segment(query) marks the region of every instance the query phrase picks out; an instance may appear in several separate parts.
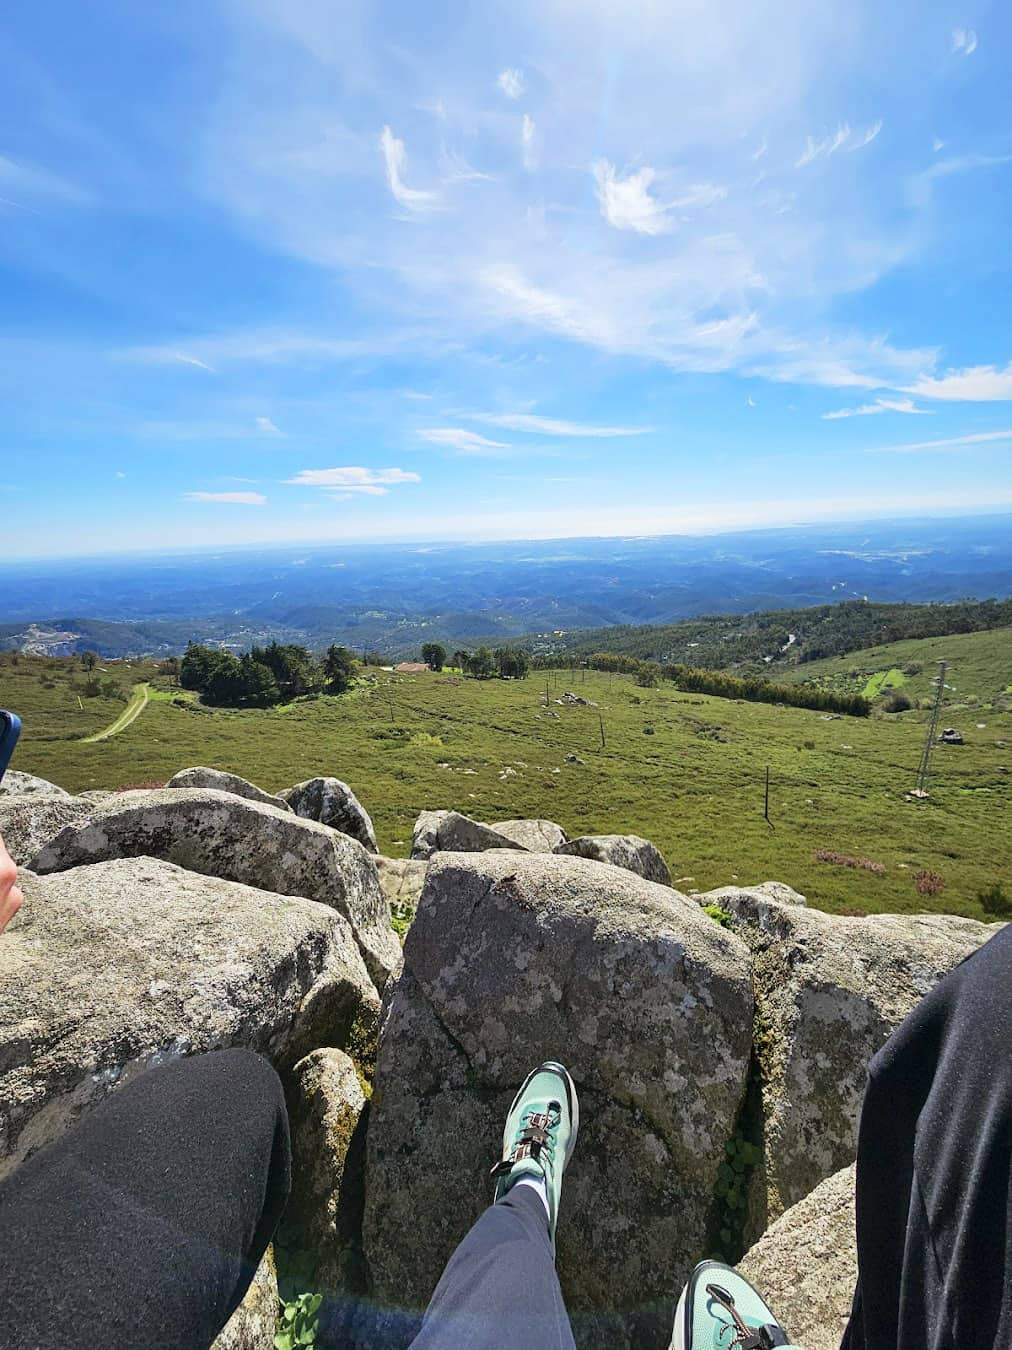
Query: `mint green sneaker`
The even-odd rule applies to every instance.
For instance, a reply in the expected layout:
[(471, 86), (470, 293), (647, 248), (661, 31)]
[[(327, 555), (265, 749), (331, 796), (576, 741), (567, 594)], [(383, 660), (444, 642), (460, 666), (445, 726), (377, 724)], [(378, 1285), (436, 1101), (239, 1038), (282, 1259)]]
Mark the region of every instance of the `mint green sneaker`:
[(790, 1342), (786, 1330), (780, 1325), (769, 1307), (748, 1280), (731, 1267), (717, 1261), (704, 1261), (697, 1266), (683, 1292), (676, 1309), (673, 1332), (669, 1350), (769, 1350), (773, 1347), (785, 1347), (789, 1350), (802, 1350)]
[(567, 1070), (560, 1063), (548, 1061), (531, 1072), (518, 1091), (507, 1116), (503, 1137), (502, 1158), (490, 1171), (495, 1180), (494, 1202), (501, 1200), (520, 1179), (528, 1178), (545, 1184), (549, 1207), (550, 1235), (554, 1252), (556, 1230), (563, 1175), (576, 1143), (579, 1125), (579, 1106), (575, 1086)]

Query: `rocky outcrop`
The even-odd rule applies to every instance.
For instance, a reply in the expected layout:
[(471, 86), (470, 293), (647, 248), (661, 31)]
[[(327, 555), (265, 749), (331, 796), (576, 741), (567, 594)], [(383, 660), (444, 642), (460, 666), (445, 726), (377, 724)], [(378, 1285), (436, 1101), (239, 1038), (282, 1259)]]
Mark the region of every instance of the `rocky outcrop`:
[(479, 855), (440, 853), (431, 863), (417, 915), (405, 941), (405, 970), (387, 995), (368, 1136), (365, 1228), (366, 1253), (378, 1298), (424, 1306), (451, 1251), (488, 1200), (482, 1178), (500, 1152), (502, 1123), (517, 1085), (539, 1060), (561, 1057), (574, 1075), (583, 1103), (580, 1144), (566, 1177), (565, 1217), (559, 1231), (559, 1266), (563, 1287), (584, 1347), (665, 1346), (673, 1294), (707, 1244), (717, 1170), (735, 1126), (748, 1072), (753, 999), (747, 949), (678, 892), (582, 858), (495, 851)]
[(287, 1095), (293, 1142), (292, 1190), (284, 1221), (290, 1238), (301, 1251), (311, 1252), (316, 1264), (312, 1287), (316, 1291), (330, 1294), (347, 1290), (356, 1291), (362, 1284), (361, 1225), (363, 1199), (364, 1134), (366, 1095), (355, 1063), (339, 1049), (318, 1049), (296, 1064)]
[(492, 823), (490, 828), (499, 834), (531, 852), (551, 853), (567, 841), (567, 836), (562, 827), (552, 821), (541, 819), (516, 819)]
[(210, 1049), (241, 1046), (256, 1050), (284, 1069), (321, 1044), (343, 1047), (378, 1015), (378, 1000), (347, 922), (333, 909), (299, 898), (271, 894), (146, 857), (106, 862), (45, 877), (20, 873), (26, 903), (4, 935), (0, 971), (0, 1174), (61, 1133), (80, 1114), (144, 1068)]
[(706, 892), (695, 893), (694, 897), (702, 905), (716, 905), (721, 908), (726, 908), (726, 903), (740, 896), (757, 900), (771, 900), (779, 904), (807, 907), (807, 898), (782, 882), (768, 881), (749, 886), (727, 886)]
[(254, 885), (277, 894), (303, 896), (334, 908), (350, 925), (374, 980), (380, 987), (400, 960), (400, 946), (390, 925), (390, 911), (371, 858), (357, 842), (318, 823), (298, 818), (291, 812), (211, 789), (180, 789), (122, 792), (106, 803), (97, 804), (88, 824), (67, 827), (31, 860), (31, 869), (44, 874), (107, 859), (145, 855), (168, 860), (196, 872)]
[(66, 826), (80, 823), (90, 817), (94, 810), (94, 803), (61, 793), (38, 792), (0, 797), (0, 835), (9, 853), (17, 864), (23, 866)]
[(865, 918), (842, 918), (793, 904), (783, 905), (744, 890), (722, 896), (721, 904), (732, 916), (732, 927), (752, 949), (757, 1004), (755, 1041), (762, 1080), (766, 1197), (769, 1218), (777, 1216), (855, 1158), (857, 1124), (868, 1062), (893, 1030), (945, 973), (992, 936), (996, 928), (963, 918), (933, 915), (876, 915)]
[(413, 834), (411, 855), (412, 859), (427, 859), (438, 851), (467, 852), (480, 852), (492, 849), (505, 849), (527, 851), (525, 847), (494, 828), (454, 811), (424, 812), (418, 817)]
[(378, 853), (378, 846), (371, 818), (347, 783), (333, 777), (316, 777), (284, 790), (281, 795), (295, 813), (301, 817), (317, 821), (355, 839), (372, 854)]
[(805, 1350), (837, 1350), (849, 1318), (857, 1277), (857, 1258), (855, 1220), (855, 1168), (853, 1164), (822, 1182), (815, 1190), (781, 1216), (739, 1263), (741, 1271), (762, 1293), (794, 1343), (805, 1346)]
[(0, 797), (24, 794), (49, 793), (67, 796), (71, 795), (62, 788), (46, 780), (31, 774), (13, 770), (8, 770), (0, 780)]
[(210, 1350), (273, 1350), (278, 1318), (278, 1283), (272, 1248), (269, 1247), (262, 1260), (242, 1302), (212, 1344)]
[(291, 809), (282, 797), (270, 794), (240, 776), (217, 769), (200, 766), (196, 766), (182, 770), (173, 776), (166, 784), (166, 788), (209, 788), (230, 793), (251, 800), (286, 809)]
[(416, 908), (423, 888), (428, 865), (426, 861), (409, 859), (391, 859), (379, 854), (374, 859), (383, 891), (393, 911), (395, 907), (400, 910)]
[(579, 857), (620, 867), (655, 883), (671, 886), (670, 872), (661, 854), (651, 842), (636, 835), (590, 835), (580, 837), (558, 846), (554, 851), (559, 854)]

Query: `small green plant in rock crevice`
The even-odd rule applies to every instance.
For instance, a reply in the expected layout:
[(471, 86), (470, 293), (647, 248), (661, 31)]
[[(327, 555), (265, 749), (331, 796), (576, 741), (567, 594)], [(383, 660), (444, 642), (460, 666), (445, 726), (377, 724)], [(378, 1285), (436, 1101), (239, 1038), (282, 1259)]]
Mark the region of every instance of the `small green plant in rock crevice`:
[(703, 912), (709, 916), (718, 926), (731, 929), (732, 918), (731, 914), (720, 906), (715, 904), (710, 904), (703, 907)]
[(299, 1350), (299, 1347), (311, 1347), (315, 1345), (318, 1328), (318, 1314), (322, 1301), (322, 1295), (304, 1293), (282, 1306), (280, 1321), (280, 1329), (274, 1337), (273, 1343), (275, 1350)]
[(740, 1256), (747, 1203), (748, 1187), (751, 1174), (761, 1157), (761, 1148), (745, 1139), (739, 1128), (727, 1143), (724, 1160), (719, 1165), (715, 1190), (718, 1206), (719, 1238), (722, 1252), (726, 1260), (733, 1261)]

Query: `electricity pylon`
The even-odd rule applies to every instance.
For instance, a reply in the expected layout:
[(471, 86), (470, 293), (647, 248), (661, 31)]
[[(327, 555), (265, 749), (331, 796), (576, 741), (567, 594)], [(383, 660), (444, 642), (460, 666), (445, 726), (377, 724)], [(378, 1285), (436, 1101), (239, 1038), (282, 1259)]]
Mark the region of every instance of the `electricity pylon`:
[(927, 734), (920, 762), (917, 787), (914, 794), (921, 798), (928, 795), (926, 786), (929, 772), (931, 753), (935, 743), (940, 714), (947, 662), (940, 659), (936, 687), (936, 692)]

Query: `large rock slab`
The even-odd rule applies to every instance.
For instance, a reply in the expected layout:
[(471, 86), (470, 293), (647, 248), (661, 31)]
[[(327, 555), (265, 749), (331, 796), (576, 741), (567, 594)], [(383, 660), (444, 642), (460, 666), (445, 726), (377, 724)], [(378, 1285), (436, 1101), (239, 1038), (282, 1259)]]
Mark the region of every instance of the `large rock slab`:
[(645, 881), (624, 870), (577, 858), (497, 851), (478, 855), (439, 853), (432, 861), (417, 914), (405, 942), (405, 970), (387, 993), (369, 1127), (364, 1236), (370, 1271), (379, 1301), (424, 1307), (452, 1250), (488, 1201), (487, 1169), (499, 1156), (503, 1120), (518, 1083), (541, 1060), (560, 1057), (574, 1075), (582, 1100), (581, 1136), (567, 1176), (559, 1236), (559, 1270), (581, 1345), (613, 1349), (666, 1346), (674, 1294), (708, 1244), (715, 1180), (744, 1095), (750, 1053), (753, 1000), (747, 948), (678, 892)]
[(367, 1102), (363, 1082), (353, 1061), (339, 1049), (316, 1049), (294, 1067), (287, 1093), (292, 1136), (292, 1190), (285, 1216), (286, 1238), (315, 1261), (311, 1288), (327, 1294), (360, 1292), (363, 1282), (361, 1243), (365, 1140), (363, 1113)]
[(23, 866), (45, 845), (68, 825), (81, 823), (94, 813), (95, 803), (61, 793), (39, 793), (0, 796), (0, 836), (11, 856), (18, 865)]
[(279, 894), (303, 896), (330, 906), (349, 922), (374, 980), (381, 987), (400, 959), (400, 946), (390, 926), (390, 911), (370, 857), (357, 842), (318, 823), (298, 818), (292, 812), (211, 789), (178, 789), (122, 792), (108, 802), (97, 804), (88, 824), (65, 829), (30, 861), (33, 871), (51, 873), (90, 862), (143, 855), (163, 858), (193, 871), (253, 885)]
[(525, 847), (494, 828), (455, 811), (421, 812), (416, 822), (413, 833), (411, 855), (412, 859), (427, 859), (437, 851), (480, 852), (492, 849), (506, 849), (527, 851)]
[(347, 922), (333, 908), (205, 876), (148, 857), (85, 865), (47, 878), (20, 872), (26, 903), (3, 936), (0, 966), (0, 1175), (61, 1132), (82, 1113), (142, 1069), (180, 1056), (240, 1045), (267, 1055), (279, 1068), (287, 1068), (316, 1045), (346, 1046), (379, 1011), (378, 1000)]
[(201, 766), (195, 766), (179, 771), (166, 784), (166, 788), (209, 788), (231, 793), (247, 799), (264, 803), (286, 810), (291, 809), (282, 797), (268, 793), (254, 784), (235, 774), (212, 768)]
[(297, 815), (317, 821), (355, 839), (372, 854), (378, 853), (378, 846), (371, 818), (349, 785), (335, 777), (317, 777), (284, 790), (280, 795)]
[(991, 937), (997, 926), (948, 915), (876, 915), (865, 918), (841, 918), (793, 904), (783, 905), (745, 890), (724, 894), (720, 904), (732, 915), (732, 926), (753, 950), (756, 996), (756, 1049), (762, 1080), (766, 1200), (770, 1219), (777, 1216), (855, 1158), (858, 1120), (868, 1062), (894, 1029), (947, 972)]
[(24, 794), (57, 794), (65, 796), (71, 795), (62, 788), (44, 779), (27, 773), (14, 770), (7, 770), (0, 781), (0, 797)]
[(591, 835), (581, 837), (562, 844), (554, 850), (559, 854), (580, 857), (621, 867), (658, 884), (671, 886), (671, 874), (659, 850), (649, 841), (636, 835)]
[(560, 825), (550, 820), (532, 818), (534, 819), (518, 819), (495, 822), (489, 828), (531, 852), (551, 853), (567, 841), (567, 835)]
[(210, 1350), (273, 1350), (278, 1323), (278, 1283), (272, 1248), (268, 1247), (243, 1300), (212, 1344)]
[(761, 1291), (793, 1342), (808, 1350), (838, 1350), (849, 1318), (858, 1275), (855, 1218), (855, 1168), (853, 1164), (830, 1177), (780, 1217), (738, 1265), (742, 1273)]

